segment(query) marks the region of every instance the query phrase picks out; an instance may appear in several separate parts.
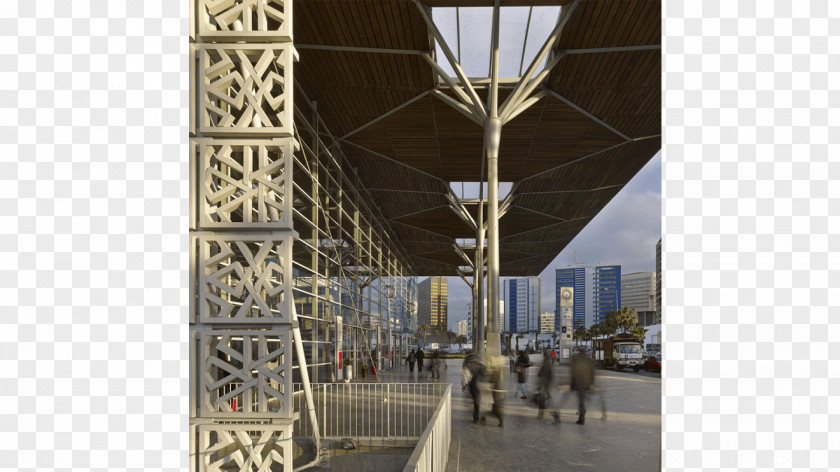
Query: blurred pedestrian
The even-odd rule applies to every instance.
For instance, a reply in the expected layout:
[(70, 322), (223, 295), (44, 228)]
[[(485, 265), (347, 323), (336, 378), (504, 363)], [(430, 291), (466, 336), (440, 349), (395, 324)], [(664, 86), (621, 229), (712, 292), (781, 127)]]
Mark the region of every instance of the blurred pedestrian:
[(497, 417), (499, 421), (498, 427), (503, 427), (503, 410), (505, 389), (502, 380), (501, 366), (494, 367), (496, 368), (491, 368), (490, 375), (490, 388), (492, 391), (493, 402), (491, 410), (491, 414)]
[[(542, 364), (538, 373), (538, 381), (537, 400), (539, 412), (538, 415), (538, 419), (542, 419), (544, 415), (544, 411), (547, 407), (547, 404), (551, 397), (550, 392), (550, 388), (553, 382), (553, 374), (552, 367), (553, 361), (547, 349), (544, 353)], [(559, 422), (559, 414), (556, 410), (552, 412), (555, 424)]]
[(556, 359), (556, 352), (554, 348), (552, 348), (550, 352), (551, 362), (553, 364), (555, 363)]
[(417, 361), (418, 373), (421, 377), (425, 377), (423, 374), (424, 360), (425, 354), (418, 346), (416, 356)]
[(473, 354), (469, 354), (465, 360), (462, 367), (462, 392), (468, 387), (473, 400), (473, 422), (478, 423), (480, 417), (484, 419), (480, 414), (480, 405), (481, 395), (479, 387), (479, 382), (484, 380), (486, 373), (484, 365), (480, 362), (478, 357)]
[(528, 357), (525, 352), (520, 350), (519, 353), (515, 368), (518, 378), (517, 377), (518, 383), (516, 393), (521, 393), (521, 399), (527, 399), (527, 391), (525, 386), (527, 378), (527, 369), (530, 365)]
[(432, 355), (430, 364), (429, 369), (431, 373), (431, 379), (440, 379), (439, 369), (440, 365), (439, 355), (439, 351), (435, 350)]
[(579, 406), (578, 411), (579, 417), (576, 423), (580, 425), (584, 425), (586, 410), (585, 401), (587, 392), (593, 387), (595, 374), (594, 369), (594, 364), (591, 358), (587, 356), (581, 348), (572, 360), (571, 371), (571, 390), (577, 393)]
[(414, 350), (409, 350), (408, 356), (407, 357), (407, 361), (409, 365), (410, 373), (414, 373), (414, 367), (416, 361), (417, 361)]

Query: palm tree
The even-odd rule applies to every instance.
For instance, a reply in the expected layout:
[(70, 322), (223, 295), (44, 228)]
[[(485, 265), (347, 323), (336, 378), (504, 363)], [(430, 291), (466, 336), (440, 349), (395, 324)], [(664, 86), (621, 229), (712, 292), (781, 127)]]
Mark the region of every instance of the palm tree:
[(634, 335), (639, 341), (639, 342), (643, 344), (645, 335), (648, 330), (648, 329), (642, 326), (636, 326), (630, 330), (630, 333)]
[(427, 329), (431, 329), (431, 326), (427, 324), (424, 324), (419, 327), (420, 330), (422, 330), (423, 336), (423, 348), (425, 348), (426, 344), (426, 331)]
[(635, 309), (628, 309), (628, 307), (624, 306), (617, 312), (616, 319), (616, 324), (618, 328), (622, 328), (624, 333), (627, 333), (628, 329), (637, 325), (638, 319)]
[(602, 324), (603, 327), (602, 334), (606, 335), (610, 335), (614, 333), (619, 327), (618, 322), (618, 318), (621, 313), (617, 310), (609, 312), (605, 315), (604, 320)]
[(588, 329), (583, 326), (579, 326), (574, 330), (573, 334), (574, 340), (575, 338), (575, 342), (578, 346), (581, 340), (585, 340), (587, 336), (587, 330)]
[(603, 325), (597, 323), (590, 326), (588, 330), (588, 342), (595, 338), (598, 338), (605, 334), (608, 334), (607, 328)]

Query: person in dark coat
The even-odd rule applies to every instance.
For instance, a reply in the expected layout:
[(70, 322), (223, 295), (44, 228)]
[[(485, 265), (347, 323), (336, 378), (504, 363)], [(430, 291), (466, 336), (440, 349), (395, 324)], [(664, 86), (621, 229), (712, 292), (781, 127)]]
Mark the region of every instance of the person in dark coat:
[(527, 378), (527, 373), (526, 369), (531, 365), (528, 358), (524, 351), (519, 351), (519, 355), (516, 364), (515, 370), (518, 376), (518, 383), (516, 392), (521, 394), (521, 399), (527, 399), (527, 393), (525, 385)]
[[(538, 419), (542, 419), (544, 415), (544, 410), (546, 409), (548, 401), (551, 397), (550, 392), (550, 388), (553, 382), (553, 376), (552, 367), (553, 361), (548, 351), (544, 351), (543, 361), (538, 374), (538, 386), (537, 401), (539, 410)], [(559, 414), (556, 410), (552, 413), (555, 423), (559, 423)]]
[(593, 387), (595, 374), (593, 361), (580, 349), (572, 360), (571, 371), (571, 390), (576, 392), (578, 396), (579, 406), (579, 417), (576, 423), (580, 425), (584, 425), (586, 412), (585, 403), (586, 393)]
[(408, 356), (407, 357), (407, 361), (409, 365), (410, 372), (414, 372), (414, 366), (417, 359), (416, 358), (415, 352), (413, 350), (409, 350)]
[(422, 350), (418, 347), (417, 350), (415, 357), (416, 357), (417, 361), (418, 370), (418, 374), (422, 376), (423, 374), (424, 358), (425, 356)]

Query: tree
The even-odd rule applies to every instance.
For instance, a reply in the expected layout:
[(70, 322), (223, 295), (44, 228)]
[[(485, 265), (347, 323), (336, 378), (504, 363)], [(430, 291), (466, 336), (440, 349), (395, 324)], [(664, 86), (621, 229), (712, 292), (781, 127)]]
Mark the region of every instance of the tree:
[(423, 336), (423, 346), (421, 347), (425, 348), (426, 344), (426, 331), (432, 327), (428, 324), (424, 324), (419, 327), (420, 330), (422, 330)]
[(462, 345), (467, 341), (466, 336), (462, 335), (459, 335), (455, 336), (455, 342), (458, 343), (459, 347), (459, 351), (463, 350), (462, 349)]
[(576, 344), (579, 345), (580, 340), (586, 340), (587, 334), (588, 336), (588, 331), (586, 327), (582, 326), (578, 326), (574, 331), (573, 334)]
[(505, 344), (509, 352), (512, 348), (510, 342), (513, 335), (513, 333), (511, 332), (507, 332), (505, 335)]
[(591, 340), (595, 338), (598, 338), (608, 333), (609, 335), (608, 328), (601, 324), (596, 323), (590, 326), (588, 330), (588, 340)]
[(603, 327), (602, 334), (606, 335), (610, 335), (614, 333), (619, 328), (618, 321), (619, 311), (615, 310), (610, 312), (605, 315), (604, 320), (602, 324)]
[(644, 344), (644, 337), (648, 329), (642, 326), (636, 326), (630, 330), (630, 333), (634, 335), (638, 339), (640, 343)]
[(638, 319), (635, 309), (630, 309), (624, 305), (617, 313), (616, 318), (616, 325), (618, 328), (622, 328), (623, 332), (627, 333), (628, 329), (637, 325)]

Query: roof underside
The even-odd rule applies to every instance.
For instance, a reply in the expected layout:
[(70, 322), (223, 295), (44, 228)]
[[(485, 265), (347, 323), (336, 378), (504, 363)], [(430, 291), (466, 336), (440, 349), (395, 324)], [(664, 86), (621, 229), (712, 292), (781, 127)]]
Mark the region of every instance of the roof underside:
[[(450, 94), (445, 85), (439, 85), (433, 70), (416, 51), (434, 51), (426, 25), (412, 0), (299, 0), (295, 3), (294, 38), (301, 57), (294, 74), (310, 100), (318, 101), (318, 110), (333, 135), (340, 138), (341, 148), (386, 216), (411, 259), (405, 262), (419, 275), (458, 275), (457, 268), (466, 264), (453, 247), (456, 238), (475, 238), (475, 233), (447, 206), (448, 183), (478, 181), (481, 176), (483, 129), (428, 92), (436, 88)], [(500, 220), (500, 273), (504, 276), (538, 275), (660, 148), (661, 97), (660, 92), (661, 50), (657, 49), (569, 53), (562, 58), (543, 83), (549, 94), (503, 127), (499, 160), (499, 181), (518, 182), (510, 210)], [(555, 50), (569, 50), (660, 45), (660, 0), (584, 0), (571, 15)], [(493, 0), (425, 0), (428, 6), (493, 6)], [(501, 6), (562, 5), (569, 1), (502, 0)], [(403, 52), (361, 51), (346, 48), (389, 49)], [(500, 89), (500, 104), (510, 92), (511, 87)], [(467, 209), (477, 218), (477, 204), (467, 204)], [(477, 86), (479, 96), (486, 101), (486, 88)]]

